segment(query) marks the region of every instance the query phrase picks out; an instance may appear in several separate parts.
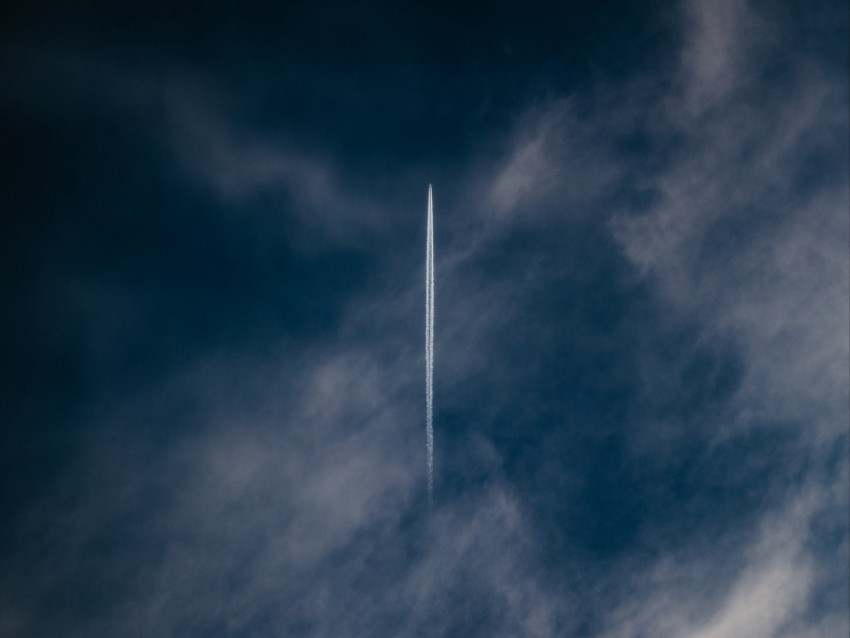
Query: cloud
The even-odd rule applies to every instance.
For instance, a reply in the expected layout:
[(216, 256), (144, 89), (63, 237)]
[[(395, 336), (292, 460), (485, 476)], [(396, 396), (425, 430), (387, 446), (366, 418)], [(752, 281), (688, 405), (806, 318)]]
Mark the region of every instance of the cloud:
[[(846, 500), (832, 497), (845, 486), (850, 345), (848, 341), (848, 211), (847, 149), (838, 149), (834, 140), (847, 137), (845, 86), (814, 61), (775, 51), (786, 25), (740, 1), (716, 5), (685, 3), (684, 45), (670, 93), (652, 95), (657, 83), (632, 92), (637, 83), (624, 86), (620, 105), (595, 110), (578, 124), (563, 101), (529, 110), (513, 154), (491, 180), (495, 211), (556, 210), (545, 217), (551, 229), (568, 233), (575, 209), (560, 196), (575, 180), (586, 187), (581, 201), (605, 222), (629, 263), (661, 303), (666, 326), (696, 326), (698, 349), (731, 348), (743, 371), (729, 395), (697, 424), (686, 412), (674, 418), (683, 442), (701, 438), (710, 457), (727, 438), (742, 440), (756, 427), (790, 429), (798, 439), (792, 454), (807, 487), (801, 487), (797, 475), (775, 479), (773, 497), (778, 506), (757, 513), (758, 530), (745, 529), (743, 545), (722, 550), (706, 540), (676, 576), (663, 575), (675, 553), (662, 551), (662, 559), (637, 571), (661, 582), (634, 585), (614, 614), (610, 636), (666, 635), (687, 637), (817, 635), (843, 635), (849, 623), (834, 598), (829, 609), (811, 607), (835, 584), (834, 573), (847, 568), (846, 550), (839, 553), (840, 567), (816, 557), (830, 541), (810, 527), (821, 516), (846, 534)], [(616, 145), (618, 120), (647, 126), (664, 158), (640, 167)], [(646, 397), (686, 375), (694, 357), (689, 349), (672, 368), (649, 349), (641, 353)], [(663, 441), (666, 416), (648, 414), (632, 438), (632, 452), (639, 455), (671, 454)], [(582, 148), (593, 147), (592, 161), (573, 163), (568, 144), (559, 145), (581, 128)], [(763, 81), (765, 65), (778, 63), (787, 68), (783, 83)], [(713, 573), (709, 563), (741, 560), (745, 566), (733, 573)], [(725, 583), (726, 594), (710, 605), (699, 601), (716, 583)], [(639, 205), (617, 194), (636, 189), (653, 194)], [(524, 223), (501, 214), (509, 228)], [(597, 166), (617, 167), (598, 177)], [(752, 456), (772, 453), (767, 445)]]
[(798, 71), (793, 88), (782, 101), (744, 100), (728, 97), (716, 103), (717, 112), (688, 124), (688, 155), (655, 179), (659, 203), (641, 215), (619, 215), (612, 220), (612, 230), (629, 258), (656, 286), (670, 306), (700, 322), (708, 332), (737, 338), (748, 367), (741, 399), (749, 401), (749, 419), (779, 421), (785, 418), (808, 421), (811, 427), (828, 427), (834, 434), (843, 431), (849, 348), (845, 326), (850, 320), (843, 293), (850, 282), (844, 245), (837, 239), (847, 232), (846, 209), (850, 201), (839, 163), (827, 166), (819, 177), (806, 177), (812, 165), (819, 165), (832, 145), (834, 131), (842, 126), (842, 94), (824, 77)]
[(312, 157), (266, 135), (261, 140), (249, 130), (240, 130), (226, 115), (216, 112), (216, 104), (220, 105), (226, 100), (209, 91), (188, 91), (178, 82), (168, 93), (162, 134), (186, 174), (208, 189), (228, 207), (239, 210), (256, 198), (270, 198), (286, 213), (297, 216), (313, 236), (336, 245), (350, 242), (353, 236), (366, 231), (375, 232), (382, 216), (375, 202), (364, 200), (360, 194), (343, 186), (339, 174), (327, 157)]
[(698, 2), (690, 1), (683, 3), (683, 9), (685, 26), (683, 33), (686, 43), (683, 49), (681, 71), (685, 81), (684, 101), (689, 115), (699, 116), (720, 103), (756, 73), (754, 55), (768, 36), (768, 27), (758, 14), (750, 9), (748, 0), (723, 0), (710, 6)]
[[(18, 81), (11, 83), (9, 101), (20, 111), (84, 122), (94, 115), (108, 122), (131, 123), (133, 132), (157, 143), (168, 161), (161, 169), (171, 180), (176, 172), (188, 183), (201, 188), (214, 202), (213, 210), (237, 217), (241, 224), (259, 226), (264, 234), (284, 238), (301, 251), (310, 252), (359, 246), (398, 227), (394, 204), (385, 201), (387, 186), (373, 179), (365, 185), (357, 167), (345, 165), (325, 150), (299, 145), (288, 131), (275, 128), (263, 120), (261, 98), (235, 83), (207, 75), (187, 64), (173, 63), (167, 74), (155, 66), (140, 65), (125, 57), (93, 46), (63, 46), (13, 38), (6, 47), (5, 68)], [(412, 170), (404, 177), (424, 190), (428, 177)], [(390, 184), (391, 196), (396, 197), (400, 190)]]
[[(645, 635), (666, 635), (684, 638), (735, 638), (749, 636), (767, 637), (795, 635), (800, 629), (798, 622), (805, 612), (816, 577), (816, 567), (805, 550), (806, 528), (816, 502), (811, 493), (779, 509), (767, 512), (753, 539), (741, 546), (724, 542), (715, 547), (690, 547), (684, 552), (674, 552), (638, 575), (629, 585), (628, 601), (610, 616), (610, 627), (603, 635), (609, 638)], [(829, 569), (822, 564), (818, 569)]]
[[(618, 137), (639, 124), (637, 112), (617, 108), (610, 103), (611, 94), (601, 89), (593, 94), (560, 99), (530, 107), (515, 125), (502, 155), (485, 177), (485, 214), (497, 222), (536, 224), (554, 207), (574, 218), (586, 217), (608, 198), (628, 168), (620, 158), (615, 163), (611, 161)], [(604, 109), (606, 116), (602, 119), (591, 114), (597, 109)]]
[[(612, 638), (651, 635), (697, 638), (846, 634), (847, 479), (848, 291), (846, 148), (835, 151), (836, 132), (846, 133), (846, 93), (816, 61), (788, 61), (780, 84), (760, 81), (778, 26), (743, 2), (727, 0), (710, 9), (694, 2), (683, 5), (681, 58), (669, 77), (643, 77), (529, 105), (510, 131), (493, 133), (498, 153), (466, 157), (455, 204), (438, 207), (437, 235), (446, 230), (437, 252), (437, 400), (445, 420), (437, 427), (437, 466), (446, 470), (434, 518), (425, 517), (421, 259), (376, 241), (394, 235), (402, 199), (359, 191), (357, 168), (287, 143), (285, 134), (244, 123), (242, 108), (208, 86), (180, 78), (142, 96), (173, 171), (208, 195), (236, 229), (257, 200), (269, 199), (257, 236), (294, 222), (310, 232), (274, 245), (282, 250), (316, 241), (325, 251), (370, 241), (387, 266), (367, 287), (350, 292), (338, 323), (315, 339), (270, 338), (259, 347), (219, 346), (181, 358), (182, 366), (92, 405), (74, 418), (88, 422), (70, 455), (73, 461), (13, 528), (16, 556), (4, 558), (2, 631), (12, 635), (420, 635), (553, 636), (585, 631)], [(592, 464), (604, 482), (620, 480), (632, 466), (677, 467), (660, 477), (634, 472), (646, 516), (634, 523), (633, 540), (601, 556), (574, 534), (583, 521), (557, 519), (545, 507), (555, 501), (573, 516), (584, 493), (576, 476)], [(124, 291), (85, 282), (65, 291), (73, 330), (59, 335), (95, 355), (112, 352), (131, 319), (141, 341), (149, 326), (137, 316), (152, 303)], [(628, 341), (623, 410), (603, 419), (572, 413), (568, 391), (607, 396), (596, 376), (617, 339)], [(599, 305), (640, 297), (612, 327), (571, 290), (591, 291), (600, 269), (613, 290)], [(742, 370), (698, 412), (665, 412), (661, 394), (711, 393), (729, 359)], [(548, 443), (595, 438), (614, 449), (600, 469), (594, 449)], [(657, 520), (664, 489), (675, 492), (677, 524)], [(700, 353), (712, 364), (706, 382), (688, 375)], [(674, 332), (686, 343), (670, 355), (652, 349)], [(591, 366), (570, 368), (569, 356), (588, 351)], [(399, 168), (398, 180), (418, 179), (417, 168)], [(741, 491), (746, 513), (723, 499)], [(598, 516), (618, 520), (619, 500)], [(665, 445), (663, 428), (677, 430), (676, 445)], [(540, 389), (540, 369), (558, 377)], [(570, 303), (545, 305), (561, 293)]]
[[(459, 500), (448, 499), (429, 521), (424, 499), (424, 446), (421, 350), (410, 348), (407, 326), (422, 314), (420, 280), (394, 298), (374, 292), (354, 296), (337, 331), (322, 342), (272, 343), (259, 355), (230, 349), (208, 350), (157, 380), (97, 403), (66, 467), (54, 484), (15, 526), (19, 551), (3, 571), (4, 611), (13, 635), (170, 634), (197, 635), (216, 632), (256, 635), (305, 633), (314, 636), (431, 635), (462, 630), (469, 635), (553, 636), (562, 613), (540, 576), (536, 536), (522, 513), (521, 497), (507, 483), (495, 479)], [(485, 443), (466, 452), (465, 464), (493, 467), (492, 448)], [(449, 349), (442, 356), (447, 375), (456, 367)], [(57, 600), (50, 615), (37, 613), (47, 600)], [(407, 273), (400, 271), (395, 285), (407, 284)], [(480, 308), (466, 308), (487, 325)], [(109, 292), (97, 289), (99, 304)]]
[[(734, 437), (754, 426), (792, 427), (801, 433), (797, 453), (818, 468), (809, 470), (810, 489), (803, 490), (789, 477), (778, 488), (790, 505), (776, 513), (768, 511), (762, 517), (761, 530), (743, 568), (720, 606), (703, 621), (686, 620), (680, 612), (693, 604), (661, 586), (649, 600), (638, 595), (639, 606), (662, 607), (643, 631), (692, 637), (818, 635), (818, 612), (808, 611), (816, 592), (831, 588), (833, 569), (846, 569), (847, 557), (842, 552), (839, 566), (814, 560), (813, 548), (827, 541), (809, 528), (816, 511), (845, 530), (846, 506), (831, 496), (846, 472), (846, 458), (837, 474), (823, 471), (836, 451), (846, 449), (848, 372), (847, 291), (850, 285), (846, 239), (850, 201), (845, 178), (846, 160), (828, 161), (837, 129), (846, 131), (844, 95), (828, 78), (792, 64), (793, 84), (782, 87), (783, 99), (755, 97), (740, 88), (758, 74), (757, 62), (766, 58), (763, 50), (748, 56), (743, 50), (765, 43), (743, 38), (750, 24), (762, 20), (740, 3), (723, 3), (716, 11), (700, 8), (683, 62), (684, 105), (674, 108), (671, 121), (683, 123), (689, 152), (654, 181), (660, 199), (649, 211), (615, 216), (610, 225), (626, 256), (648, 280), (673, 313), (700, 326), (705, 340), (732, 339), (744, 364), (744, 375), (722, 421), (716, 423), (710, 437)], [(839, 611), (823, 635), (842, 635), (848, 628), (846, 615)], [(616, 635), (640, 635), (627, 619)], [(702, 584), (690, 583), (684, 594), (698, 597)], [(725, 552), (709, 560), (729, 560)], [(821, 168), (817, 176), (810, 174), (812, 165)]]

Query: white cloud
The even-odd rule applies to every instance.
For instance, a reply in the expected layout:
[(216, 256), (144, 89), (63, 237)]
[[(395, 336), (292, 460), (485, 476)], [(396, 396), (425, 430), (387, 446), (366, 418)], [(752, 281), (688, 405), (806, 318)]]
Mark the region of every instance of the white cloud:
[(577, 99), (562, 99), (532, 108), (521, 118), (511, 135), (504, 155), (486, 175), (483, 198), (485, 216), (499, 223), (539, 223), (546, 213), (551, 213), (553, 208), (574, 218), (581, 218), (590, 214), (622, 177), (623, 167), (621, 162), (612, 162), (612, 138), (627, 131), (634, 121), (631, 117), (635, 112), (618, 109), (609, 103), (610, 95), (603, 92), (586, 99), (582, 106), (591, 112), (597, 108), (610, 108), (604, 121), (594, 116), (578, 114)]
[[(846, 533), (846, 460), (837, 474), (827, 469), (836, 453), (846, 453), (850, 304), (850, 266), (846, 148), (836, 154), (836, 140), (847, 137), (845, 79), (838, 82), (811, 60), (788, 60), (787, 85), (762, 85), (763, 64), (772, 60), (782, 27), (740, 0), (718, 3), (686, 3), (683, 52), (672, 92), (652, 96), (652, 85), (629, 98), (578, 123), (562, 101), (548, 109), (533, 108), (503, 169), (495, 173), (491, 189), (497, 212), (509, 225), (523, 222), (505, 211), (553, 209), (570, 218), (575, 211), (558, 197), (577, 181), (586, 185), (583, 202), (604, 202), (605, 190), (638, 186), (656, 194), (651, 203), (637, 211), (618, 203), (614, 210), (601, 211), (623, 253), (660, 301), (671, 325), (697, 325), (704, 344), (731, 344), (744, 370), (733, 396), (705, 429), (680, 421), (670, 426), (697, 438), (706, 434), (707, 454), (723, 439), (741, 436), (760, 426), (787, 428), (802, 433), (793, 465), (806, 468), (803, 488), (791, 476), (775, 497), (788, 505), (763, 512), (760, 530), (744, 530), (750, 548), (712, 546), (709, 540), (686, 555), (665, 551), (655, 563), (635, 568), (638, 574), (610, 615), (609, 637), (661, 635), (701, 638), (749, 636), (844, 635), (848, 622), (843, 612), (812, 610), (810, 606), (848, 565), (847, 551), (837, 553), (835, 564), (814, 556), (819, 540), (809, 527), (816, 515), (832, 521)], [(633, 166), (610, 142), (618, 121), (647, 124), (659, 138), (681, 138), (669, 159), (648, 167)], [(580, 128), (583, 141), (593, 140), (598, 159), (588, 164), (571, 162), (566, 141)], [(645, 361), (647, 394), (683, 372)], [(666, 454), (671, 448), (656, 444), (656, 426), (650, 422), (634, 439), (644, 440), (636, 454)], [(616, 166), (605, 180), (595, 180), (595, 165)], [(718, 582), (728, 589), (724, 596), (701, 600)], [(565, 232), (552, 214), (545, 219), (553, 232)], [(740, 565), (731, 572), (716, 571), (714, 564)], [(618, 569), (630, 573), (627, 561)]]
[(682, 58), (682, 72), (685, 79), (685, 102), (690, 115), (699, 115), (715, 106), (743, 83), (750, 80), (752, 47), (765, 37), (765, 27), (754, 13), (749, 9), (747, 0), (722, 0), (710, 3), (690, 0), (684, 3), (685, 28), (683, 34), (685, 41)]
[(809, 493), (785, 507), (767, 512), (752, 541), (744, 547), (723, 543), (715, 547), (689, 547), (666, 556), (647, 570), (638, 571), (634, 579), (626, 584), (626, 601), (609, 615), (609, 627), (603, 635), (607, 638), (626, 638), (647, 635), (664, 635), (682, 638), (767, 638), (796, 635), (788, 632), (801, 627), (800, 622), (817, 578), (816, 567), (805, 550), (808, 523), (814, 507), (818, 506), (815, 493)]

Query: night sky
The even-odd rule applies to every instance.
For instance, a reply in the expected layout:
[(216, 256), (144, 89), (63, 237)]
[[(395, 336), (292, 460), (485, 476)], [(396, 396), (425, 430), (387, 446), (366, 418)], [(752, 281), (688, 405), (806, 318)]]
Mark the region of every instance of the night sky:
[[(676, 2), (309, 3), (15, 2), (0, 11), (0, 637), (304, 637), (847, 638), (850, 622), (850, 10), (846, 0), (684, 0)], [(434, 193), (436, 308), (434, 391), (435, 488), (432, 508), (426, 490), (424, 328), (427, 185)]]

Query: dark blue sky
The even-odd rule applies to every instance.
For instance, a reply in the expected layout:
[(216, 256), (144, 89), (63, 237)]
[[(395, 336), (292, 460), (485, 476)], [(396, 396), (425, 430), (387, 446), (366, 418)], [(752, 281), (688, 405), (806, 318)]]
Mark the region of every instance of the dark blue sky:
[[(850, 460), (847, 453), (850, 412), (850, 156), (850, 18), (846, 2), (689, 1), (670, 3), (604, 2), (466, 5), (367, 3), (200, 4), (7, 2), (0, 16), (0, 170), (2, 174), (0, 366), (0, 636), (549, 636), (725, 638), (840, 637), (850, 632)], [(425, 491), (424, 312), (425, 211), (428, 183), (433, 183), (436, 233), (435, 507), (429, 512)]]

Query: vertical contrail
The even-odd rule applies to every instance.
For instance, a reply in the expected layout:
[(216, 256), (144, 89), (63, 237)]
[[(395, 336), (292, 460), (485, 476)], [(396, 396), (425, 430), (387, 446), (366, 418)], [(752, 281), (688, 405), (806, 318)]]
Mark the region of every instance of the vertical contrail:
[(432, 187), (429, 183), (428, 199), (425, 280), (425, 302), (426, 318), (425, 325), (426, 383), (426, 439), (427, 461), (427, 481), (429, 505), (433, 505), (434, 478), (433, 473), (434, 451), (433, 424), (433, 377), (434, 355), (434, 323), (435, 303), (433, 217)]

